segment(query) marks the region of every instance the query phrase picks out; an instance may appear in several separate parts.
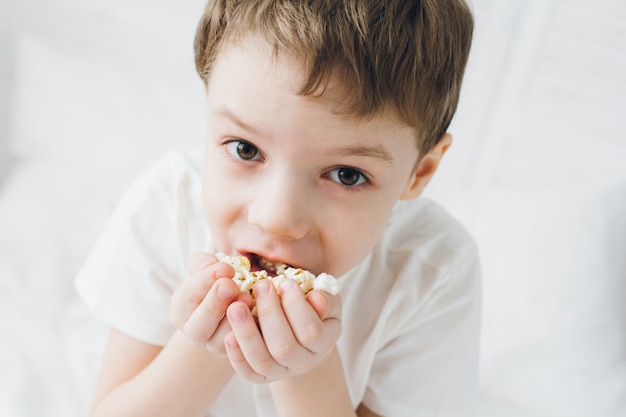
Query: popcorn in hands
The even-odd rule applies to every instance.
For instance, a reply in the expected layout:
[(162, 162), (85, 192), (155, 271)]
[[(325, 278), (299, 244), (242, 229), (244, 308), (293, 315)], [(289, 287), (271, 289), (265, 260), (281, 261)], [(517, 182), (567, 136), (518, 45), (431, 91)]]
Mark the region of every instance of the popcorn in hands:
[(276, 289), (279, 290), (281, 283), (288, 279), (293, 279), (297, 281), (301, 289), (305, 294), (313, 290), (321, 290), (334, 295), (338, 294), (339, 289), (336, 278), (329, 274), (323, 273), (317, 276), (309, 271), (298, 268), (294, 268), (282, 263), (275, 264), (265, 261), (267, 265), (275, 267), (277, 276), (270, 276), (266, 270), (254, 271), (250, 270), (251, 266), (250, 261), (246, 256), (230, 256), (220, 253), (215, 254), (219, 261), (231, 265), (235, 271), (235, 275), (233, 279), (237, 284), (241, 291), (248, 292), (254, 296), (253, 291), (253, 286), (259, 279), (266, 279), (273, 283)]

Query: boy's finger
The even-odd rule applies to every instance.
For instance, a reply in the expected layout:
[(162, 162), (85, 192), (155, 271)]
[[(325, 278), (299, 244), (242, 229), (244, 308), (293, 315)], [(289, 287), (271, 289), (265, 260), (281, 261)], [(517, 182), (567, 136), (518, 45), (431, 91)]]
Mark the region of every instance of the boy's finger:
[(190, 275), (192, 275), (207, 268), (212, 265), (218, 262), (218, 260), (213, 254), (205, 252), (198, 252), (193, 254), (190, 258), (188, 262), (188, 270)]
[[(256, 295), (256, 304), (259, 323), (267, 348), (274, 359), (280, 364), (286, 367), (296, 364), (306, 359), (307, 351), (299, 347), (293, 331), (284, 311), (281, 303), (281, 299), (273, 285), (269, 280), (261, 280), (253, 287)], [(301, 304), (307, 307), (302, 293), (295, 280), (286, 280), (295, 287), (294, 291), (301, 297)], [(286, 286), (282, 284), (281, 289)]]
[[(204, 264), (210, 266), (206, 269), (202, 269), (191, 275), (187, 281), (179, 288), (173, 294), (170, 305), (170, 317), (172, 322), (180, 329), (195, 310), (203, 301), (209, 291), (218, 279), (226, 277), (231, 278), (234, 273), (231, 266), (223, 263), (216, 264)], [(190, 262), (194, 262), (199, 266), (201, 259), (198, 255), (195, 260)]]
[(239, 289), (235, 283), (230, 278), (223, 278), (218, 280), (208, 293), (204, 299), (191, 314), (183, 328), (184, 333), (191, 339), (197, 343), (205, 345), (214, 334), (225, 314), (227, 307), (239, 296)]
[(225, 351), (232, 367), (235, 371), (247, 381), (259, 384), (267, 382), (266, 378), (255, 371), (254, 370), (247, 361), (245, 356), (233, 332), (232, 331), (226, 335), (224, 339)]
[[(227, 353), (234, 368), (246, 379), (255, 378), (255, 373), (269, 379), (273, 380), (286, 373), (287, 368), (276, 362), (268, 350), (265, 340), (254, 319), (246, 305), (238, 302), (235, 302), (228, 307), (227, 314), (233, 333), (234, 339), (229, 338), (225, 339)], [(236, 340), (236, 345), (232, 344), (229, 347), (229, 341), (232, 342)], [(249, 365), (249, 368), (244, 365)]]
[(224, 277), (232, 278), (234, 275), (234, 270), (232, 266), (224, 262), (220, 262), (213, 254), (205, 252), (197, 252), (191, 256), (188, 262), (188, 272), (190, 276), (197, 276), (209, 271), (209, 268), (211, 268), (212, 273), (219, 278)]
[(342, 309), (341, 297), (338, 295), (332, 295), (324, 291), (317, 290), (313, 290), (306, 296), (307, 300), (316, 312), (322, 321), (331, 318), (341, 319)]
[(318, 304), (322, 304), (321, 309), (326, 313), (324, 318), (320, 317), (318, 313), (309, 300), (309, 297), (305, 298), (298, 287), (288, 289), (281, 286), (281, 295), (283, 308), (288, 321), (299, 344), (312, 353), (318, 353), (326, 351), (329, 347), (336, 342), (341, 332), (341, 323), (339, 319), (331, 314), (337, 314), (331, 295), (317, 290), (319, 296), (310, 294), (310, 299), (314, 301)]
[(216, 356), (225, 356), (226, 352), (224, 343), (224, 339), (226, 335), (232, 332), (229, 321), (227, 320), (221, 320), (221, 321), (217, 328), (211, 337), (207, 341), (205, 346), (206, 350)]

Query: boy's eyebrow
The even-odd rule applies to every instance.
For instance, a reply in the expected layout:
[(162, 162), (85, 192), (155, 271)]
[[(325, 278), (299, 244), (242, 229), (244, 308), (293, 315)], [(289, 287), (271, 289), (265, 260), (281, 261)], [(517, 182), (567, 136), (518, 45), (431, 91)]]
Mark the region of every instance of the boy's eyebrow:
[(225, 117), (233, 123), (243, 129), (251, 133), (256, 136), (260, 136), (260, 130), (246, 123), (240, 119), (230, 110), (224, 107), (220, 107), (215, 110), (214, 113), (219, 116)]
[[(356, 146), (340, 147), (332, 150), (332, 153), (339, 156), (360, 156), (369, 157), (381, 160), (385, 162), (392, 163), (393, 159), (389, 152), (382, 146), (365, 146), (358, 145)], [(215, 110), (215, 114), (226, 118), (241, 128), (251, 133), (256, 136), (260, 135), (260, 130), (239, 119), (232, 111), (224, 107), (220, 107)]]
[(362, 156), (369, 157), (382, 160), (382, 161), (392, 163), (393, 159), (389, 152), (382, 146), (350, 146), (348, 147), (343, 147), (333, 150), (333, 152), (340, 156)]

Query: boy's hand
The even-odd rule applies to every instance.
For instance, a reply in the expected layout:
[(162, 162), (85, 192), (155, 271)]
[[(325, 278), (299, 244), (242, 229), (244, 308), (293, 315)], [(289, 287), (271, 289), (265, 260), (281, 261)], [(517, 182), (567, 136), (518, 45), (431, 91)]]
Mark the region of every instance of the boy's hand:
[(259, 327), (246, 303), (234, 302), (227, 308), (227, 315), (232, 331), (225, 336), (226, 352), (233, 368), (247, 380), (256, 383), (267, 383), (280, 379), (301, 374), (314, 368), (324, 360), (333, 349), (341, 333), (341, 296), (315, 290), (305, 296), (294, 280), (286, 280), (281, 286), (279, 296), (273, 285), (267, 280), (261, 280), (254, 285)]
[(171, 320), (177, 328), (189, 337), (194, 343), (204, 346), (213, 354), (223, 356), (225, 355), (224, 338), (230, 331), (230, 325), (228, 320), (223, 320), (228, 306), (234, 301), (240, 300), (240, 305), (249, 310), (252, 305), (251, 295), (240, 292), (236, 284), (232, 279), (234, 272), (233, 268), (229, 265), (219, 262), (215, 256), (207, 253), (197, 253), (190, 258), (189, 265), (189, 277), (173, 294), (170, 305), (170, 314)]

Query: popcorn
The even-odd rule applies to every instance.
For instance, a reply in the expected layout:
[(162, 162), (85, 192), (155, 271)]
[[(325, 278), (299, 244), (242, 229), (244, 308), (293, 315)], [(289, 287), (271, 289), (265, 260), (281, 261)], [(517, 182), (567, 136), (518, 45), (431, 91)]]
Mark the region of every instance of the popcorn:
[(249, 259), (243, 256), (229, 256), (222, 253), (217, 253), (216, 256), (220, 262), (226, 263), (232, 266), (235, 271), (233, 279), (237, 284), (241, 291), (248, 292), (254, 296), (253, 291), (253, 286), (258, 280), (267, 279), (272, 282), (275, 287), (278, 291), (282, 282), (288, 279), (293, 279), (297, 281), (301, 289), (305, 294), (313, 290), (321, 290), (336, 295), (339, 291), (337, 280), (331, 275), (324, 273), (317, 276), (309, 271), (298, 268), (294, 268), (282, 263), (275, 263), (265, 260), (261, 260), (262, 265), (268, 268), (275, 269), (278, 275), (274, 276), (269, 276), (266, 270), (256, 271), (250, 271), (251, 265)]
[(313, 290), (320, 290), (328, 292), (332, 294), (337, 294), (339, 290), (338, 284), (336, 279), (331, 275), (324, 273), (322, 273), (316, 277), (313, 283)]

